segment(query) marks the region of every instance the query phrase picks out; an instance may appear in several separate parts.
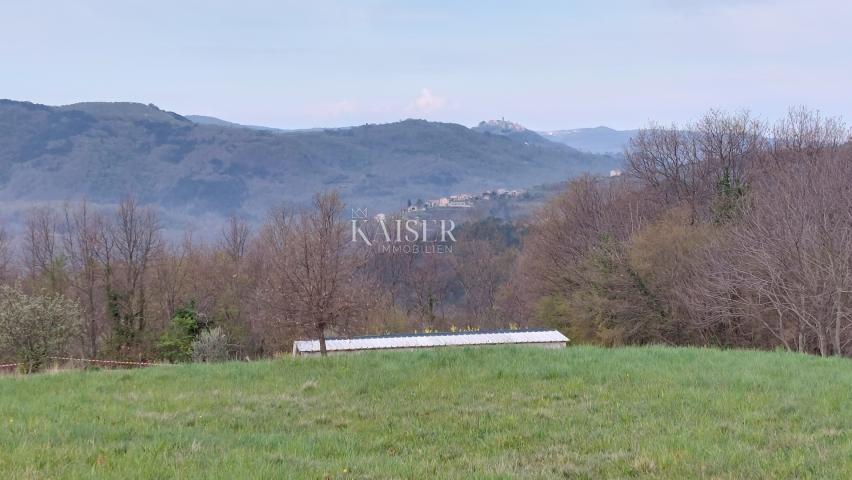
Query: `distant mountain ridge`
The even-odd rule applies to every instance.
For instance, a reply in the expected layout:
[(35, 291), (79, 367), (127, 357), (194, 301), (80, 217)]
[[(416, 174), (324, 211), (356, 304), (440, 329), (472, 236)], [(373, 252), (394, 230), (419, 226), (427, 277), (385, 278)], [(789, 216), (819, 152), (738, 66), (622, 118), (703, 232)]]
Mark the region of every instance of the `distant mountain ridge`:
[(637, 130), (616, 130), (603, 126), (565, 130), (544, 131), (538, 132), (542, 137), (551, 141), (561, 143), (582, 151), (601, 154), (612, 153), (620, 154), (628, 144), (630, 139), (636, 134)]
[(242, 128), (280, 133), (298, 131), (312, 131), (325, 130), (322, 128), (294, 129), (283, 129), (272, 127), (253, 125), (249, 125), (232, 122), (215, 117), (200, 115), (184, 115), (185, 118), (199, 125), (208, 125), (238, 128)]
[(483, 121), (471, 129), (486, 134), (505, 136), (512, 139), (530, 144), (541, 144), (545, 142), (553, 142), (563, 144), (579, 151), (600, 154), (608, 154), (621, 155), (632, 137), (638, 130), (626, 130), (620, 131), (604, 126), (564, 130), (542, 131), (538, 132), (530, 130), (520, 124), (503, 119)]
[(196, 124), (203, 125), (209, 125), (230, 127), (239, 128), (255, 128), (265, 130), (276, 131), (277, 129), (270, 127), (259, 127), (244, 125), (220, 119), (212, 116), (196, 115), (184, 115), (184, 117)]
[(583, 172), (605, 173), (618, 166), (617, 158), (584, 153), (547, 140), (528, 142), (509, 136), (489, 134), (455, 124), (410, 120), (387, 124), (311, 131), (270, 131), (230, 125), (204, 124), (154, 106), (135, 103), (83, 103), (58, 107), (0, 99), (0, 207), (81, 198), (109, 205), (130, 192), (145, 202), (159, 205), (175, 216), (184, 215), (189, 218), (240, 212), (259, 218), (272, 206), (284, 202), (307, 202), (316, 191), (337, 188), (351, 205), (386, 211), (403, 206), (407, 199), (438, 197), (454, 193), (499, 188), (519, 188), (566, 179)]

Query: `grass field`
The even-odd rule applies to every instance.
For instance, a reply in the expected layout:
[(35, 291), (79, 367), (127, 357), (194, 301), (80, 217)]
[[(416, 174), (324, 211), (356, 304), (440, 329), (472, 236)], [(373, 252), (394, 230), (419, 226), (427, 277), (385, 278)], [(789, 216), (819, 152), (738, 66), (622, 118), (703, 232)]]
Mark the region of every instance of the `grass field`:
[(615, 349), (574, 347), (562, 350), (495, 348), (365, 354), (352, 356), (167, 367), (133, 371), (75, 372), (0, 378), (0, 478), (511, 478), (517, 477), (554, 478), (645, 477), (678, 478), (852, 478), (852, 361), (780, 353), (651, 347)]

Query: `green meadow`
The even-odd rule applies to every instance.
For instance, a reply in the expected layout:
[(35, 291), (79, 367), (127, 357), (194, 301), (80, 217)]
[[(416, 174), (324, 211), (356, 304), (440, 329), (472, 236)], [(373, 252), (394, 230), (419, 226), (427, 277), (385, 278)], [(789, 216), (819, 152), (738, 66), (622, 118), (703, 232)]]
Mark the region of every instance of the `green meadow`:
[(0, 377), (0, 478), (415, 478), (852, 478), (852, 361), (787, 353), (656, 347), (607, 349), (577, 346), (562, 350), (493, 347), (404, 352), (383, 352), (321, 358), (290, 358), (249, 363), (192, 364), (135, 370), (63, 372)]

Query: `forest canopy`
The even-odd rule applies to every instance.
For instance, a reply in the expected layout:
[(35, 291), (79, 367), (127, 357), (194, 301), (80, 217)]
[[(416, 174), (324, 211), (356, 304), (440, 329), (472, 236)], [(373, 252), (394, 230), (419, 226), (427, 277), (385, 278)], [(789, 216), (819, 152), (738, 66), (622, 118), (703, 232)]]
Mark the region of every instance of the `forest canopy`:
[[(318, 193), (309, 208), (273, 208), (262, 226), (233, 215), (222, 228), (218, 241), (196, 241), (189, 232), (180, 242), (164, 238), (157, 209), (128, 197), (113, 211), (92, 208), (83, 201), (62, 208), (37, 207), (29, 210), (23, 234), (14, 239), (0, 226), (0, 279), (7, 297), (38, 305), (68, 306), (69, 315), (54, 313), (32, 325), (50, 325), (50, 351), (73, 351), (91, 358), (164, 359), (217, 358), (225, 355), (194, 354), (189, 348), (203, 337), (204, 349), (240, 358), (270, 355), (286, 350), (293, 339), (414, 331), (548, 326), (561, 329), (575, 343), (705, 345), (789, 350), (824, 355), (852, 355), (852, 151), (844, 122), (803, 108), (792, 108), (784, 119), (770, 125), (746, 113), (711, 111), (693, 124), (665, 126), (653, 124), (633, 135), (625, 151), (622, 176), (578, 176), (533, 215), (511, 222), (489, 218), (458, 225), (450, 254), (379, 251), (351, 241), (346, 207), (336, 192)], [(13, 361), (20, 353), (9, 340), (0, 343), (0, 356)]]

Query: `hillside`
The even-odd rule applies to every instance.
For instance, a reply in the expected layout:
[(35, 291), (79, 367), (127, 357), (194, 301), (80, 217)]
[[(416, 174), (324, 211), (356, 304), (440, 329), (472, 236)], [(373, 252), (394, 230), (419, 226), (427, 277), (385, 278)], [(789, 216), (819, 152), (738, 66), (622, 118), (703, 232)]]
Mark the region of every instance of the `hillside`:
[(636, 132), (636, 130), (616, 130), (603, 126), (592, 128), (584, 128), (568, 130), (556, 130), (552, 131), (538, 132), (542, 137), (548, 140), (566, 145), (581, 151), (602, 154), (610, 153), (621, 154), (631, 138)]
[(337, 188), (351, 205), (378, 210), (401, 208), (409, 198), (427, 198), (498, 187), (519, 188), (565, 179), (585, 171), (606, 173), (616, 162), (613, 158), (581, 153), (566, 146), (548, 142), (532, 145), (499, 135), (486, 135), (459, 125), (415, 120), (331, 130), (279, 132), (212, 123), (201, 124), (151, 105), (127, 103), (87, 103), (56, 107), (4, 100), (0, 102), (0, 201), (8, 206), (46, 200), (58, 201), (86, 197), (95, 203), (112, 203), (129, 192), (176, 215), (197, 216), (207, 214), (223, 215), (235, 211), (262, 217), (268, 208), (283, 201), (304, 202), (319, 190)]
[[(251, 129), (275, 132), (285, 132), (293, 130), (280, 129), (272, 127), (259, 126), (255, 125), (246, 125), (232, 122), (209, 116), (199, 115), (183, 115), (183, 117), (199, 125), (208, 125), (228, 127), (238, 128)], [(320, 129), (304, 129), (307, 130), (322, 130)]]
[(782, 353), (658, 347), (607, 349), (580, 347), (556, 350), (493, 348), (364, 354), (339, 357), (152, 368), (139, 371), (76, 372), (0, 378), (0, 470), (5, 478), (279, 478), (517, 478), (848, 478), (852, 472), (852, 411), (847, 407), (852, 378), (849, 360)]
[(503, 136), (528, 145), (542, 145), (547, 146), (553, 144), (536, 132), (530, 130), (519, 124), (502, 119), (498, 120), (481, 121), (477, 126), (472, 128), (472, 130), (489, 135), (496, 135)]

